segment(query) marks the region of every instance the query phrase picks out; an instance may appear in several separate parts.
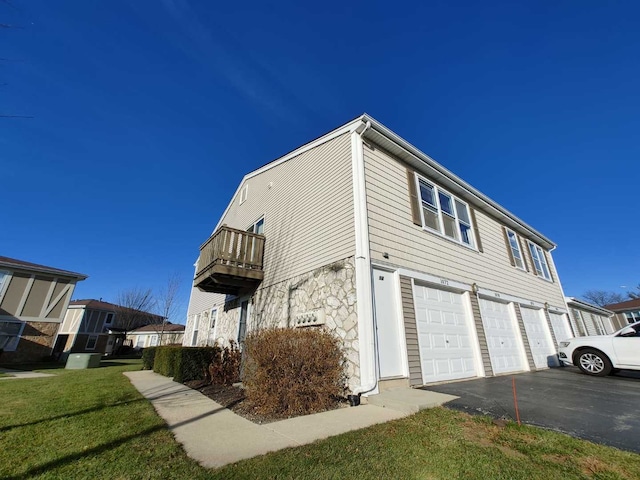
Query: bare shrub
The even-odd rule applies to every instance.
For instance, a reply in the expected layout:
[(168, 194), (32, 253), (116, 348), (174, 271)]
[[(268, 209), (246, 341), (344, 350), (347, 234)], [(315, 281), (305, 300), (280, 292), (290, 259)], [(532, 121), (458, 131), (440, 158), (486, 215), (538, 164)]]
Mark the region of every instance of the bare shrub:
[(209, 373), (211, 384), (230, 385), (240, 381), (240, 375), (241, 353), (235, 341), (230, 341), (230, 346), (222, 348), (216, 344), (214, 347), (214, 353), (212, 361), (209, 367)]
[(246, 398), (258, 414), (266, 415), (289, 416), (309, 414), (334, 408), (346, 392), (345, 358), (339, 339), (325, 329), (306, 328), (304, 329), (270, 329), (251, 332), (246, 338), (244, 347), (245, 361), (242, 381), (246, 390)]

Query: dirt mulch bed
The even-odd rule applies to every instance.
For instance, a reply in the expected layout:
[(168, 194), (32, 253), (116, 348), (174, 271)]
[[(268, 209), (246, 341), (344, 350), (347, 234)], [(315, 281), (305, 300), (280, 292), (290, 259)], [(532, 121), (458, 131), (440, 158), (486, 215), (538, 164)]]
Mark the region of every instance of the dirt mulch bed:
[[(290, 416), (277, 416), (261, 415), (256, 412), (254, 407), (246, 400), (244, 389), (238, 386), (230, 386), (224, 385), (208, 384), (202, 381), (192, 381), (184, 383), (186, 386), (198, 391), (222, 406), (229, 409), (235, 413), (257, 424), (264, 424), (293, 417)], [(335, 409), (339, 408), (346, 407), (347, 403), (340, 403), (335, 406)]]

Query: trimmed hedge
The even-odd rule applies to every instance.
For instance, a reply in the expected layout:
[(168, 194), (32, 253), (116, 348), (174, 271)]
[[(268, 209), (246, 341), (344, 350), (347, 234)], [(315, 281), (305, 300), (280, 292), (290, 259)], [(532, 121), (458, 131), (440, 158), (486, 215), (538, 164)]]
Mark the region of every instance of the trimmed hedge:
[(171, 346), (161, 346), (156, 349), (153, 367), (154, 372), (170, 377), (173, 377), (174, 381), (182, 383), (193, 380), (209, 380), (208, 376), (209, 366), (214, 358), (217, 347), (193, 347)]
[(324, 411), (336, 407), (346, 391), (345, 357), (340, 339), (325, 329), (305, 328), (303, 329), (270, 329), (251, 332), (246, 338), (244, 348), (245, 361), (242, 378), (247, 400), (259, 414), (283, 416), (302, 415)]
[(154, 366), (154, 363), (156, 352), (157, 347), (148, 347), (142, 350), (142, 354), (143, 370), (153, 370)]

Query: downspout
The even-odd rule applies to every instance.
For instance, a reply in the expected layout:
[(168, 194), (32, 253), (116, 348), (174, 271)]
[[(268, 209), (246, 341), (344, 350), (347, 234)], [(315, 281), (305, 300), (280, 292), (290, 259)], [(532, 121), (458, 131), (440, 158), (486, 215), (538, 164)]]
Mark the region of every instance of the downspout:
[(367, 211), (363, 148), (363, 135), (371, 126), (371, 122), (362, 123), (351, 132), (354, 209), (355, 237), (356, 248), (355, 255), (356, 291), (358, 315), (358, 336), (360, 344), (360, 385), (353, 390), (353, 395), (348, 395), (351, 406), (359, 405), (361, 394), (373, 391), (377, 388), (377, 363), (374, 321), (369, 233), (367, 217)]

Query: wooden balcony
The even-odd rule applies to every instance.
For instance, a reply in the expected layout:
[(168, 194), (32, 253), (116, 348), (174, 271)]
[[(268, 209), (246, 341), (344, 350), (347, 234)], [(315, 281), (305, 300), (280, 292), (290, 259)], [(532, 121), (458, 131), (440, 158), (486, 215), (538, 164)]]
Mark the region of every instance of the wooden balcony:
[(201, 246), (197, 272), (194, 279), (194, 286), (203, 291), (210, 292), (236, 295), (251, 291), (257, 287), (264, 277), (263, 266), (263, 259), (265, 238), (262, 234), (257, 234), (222, 226)]

